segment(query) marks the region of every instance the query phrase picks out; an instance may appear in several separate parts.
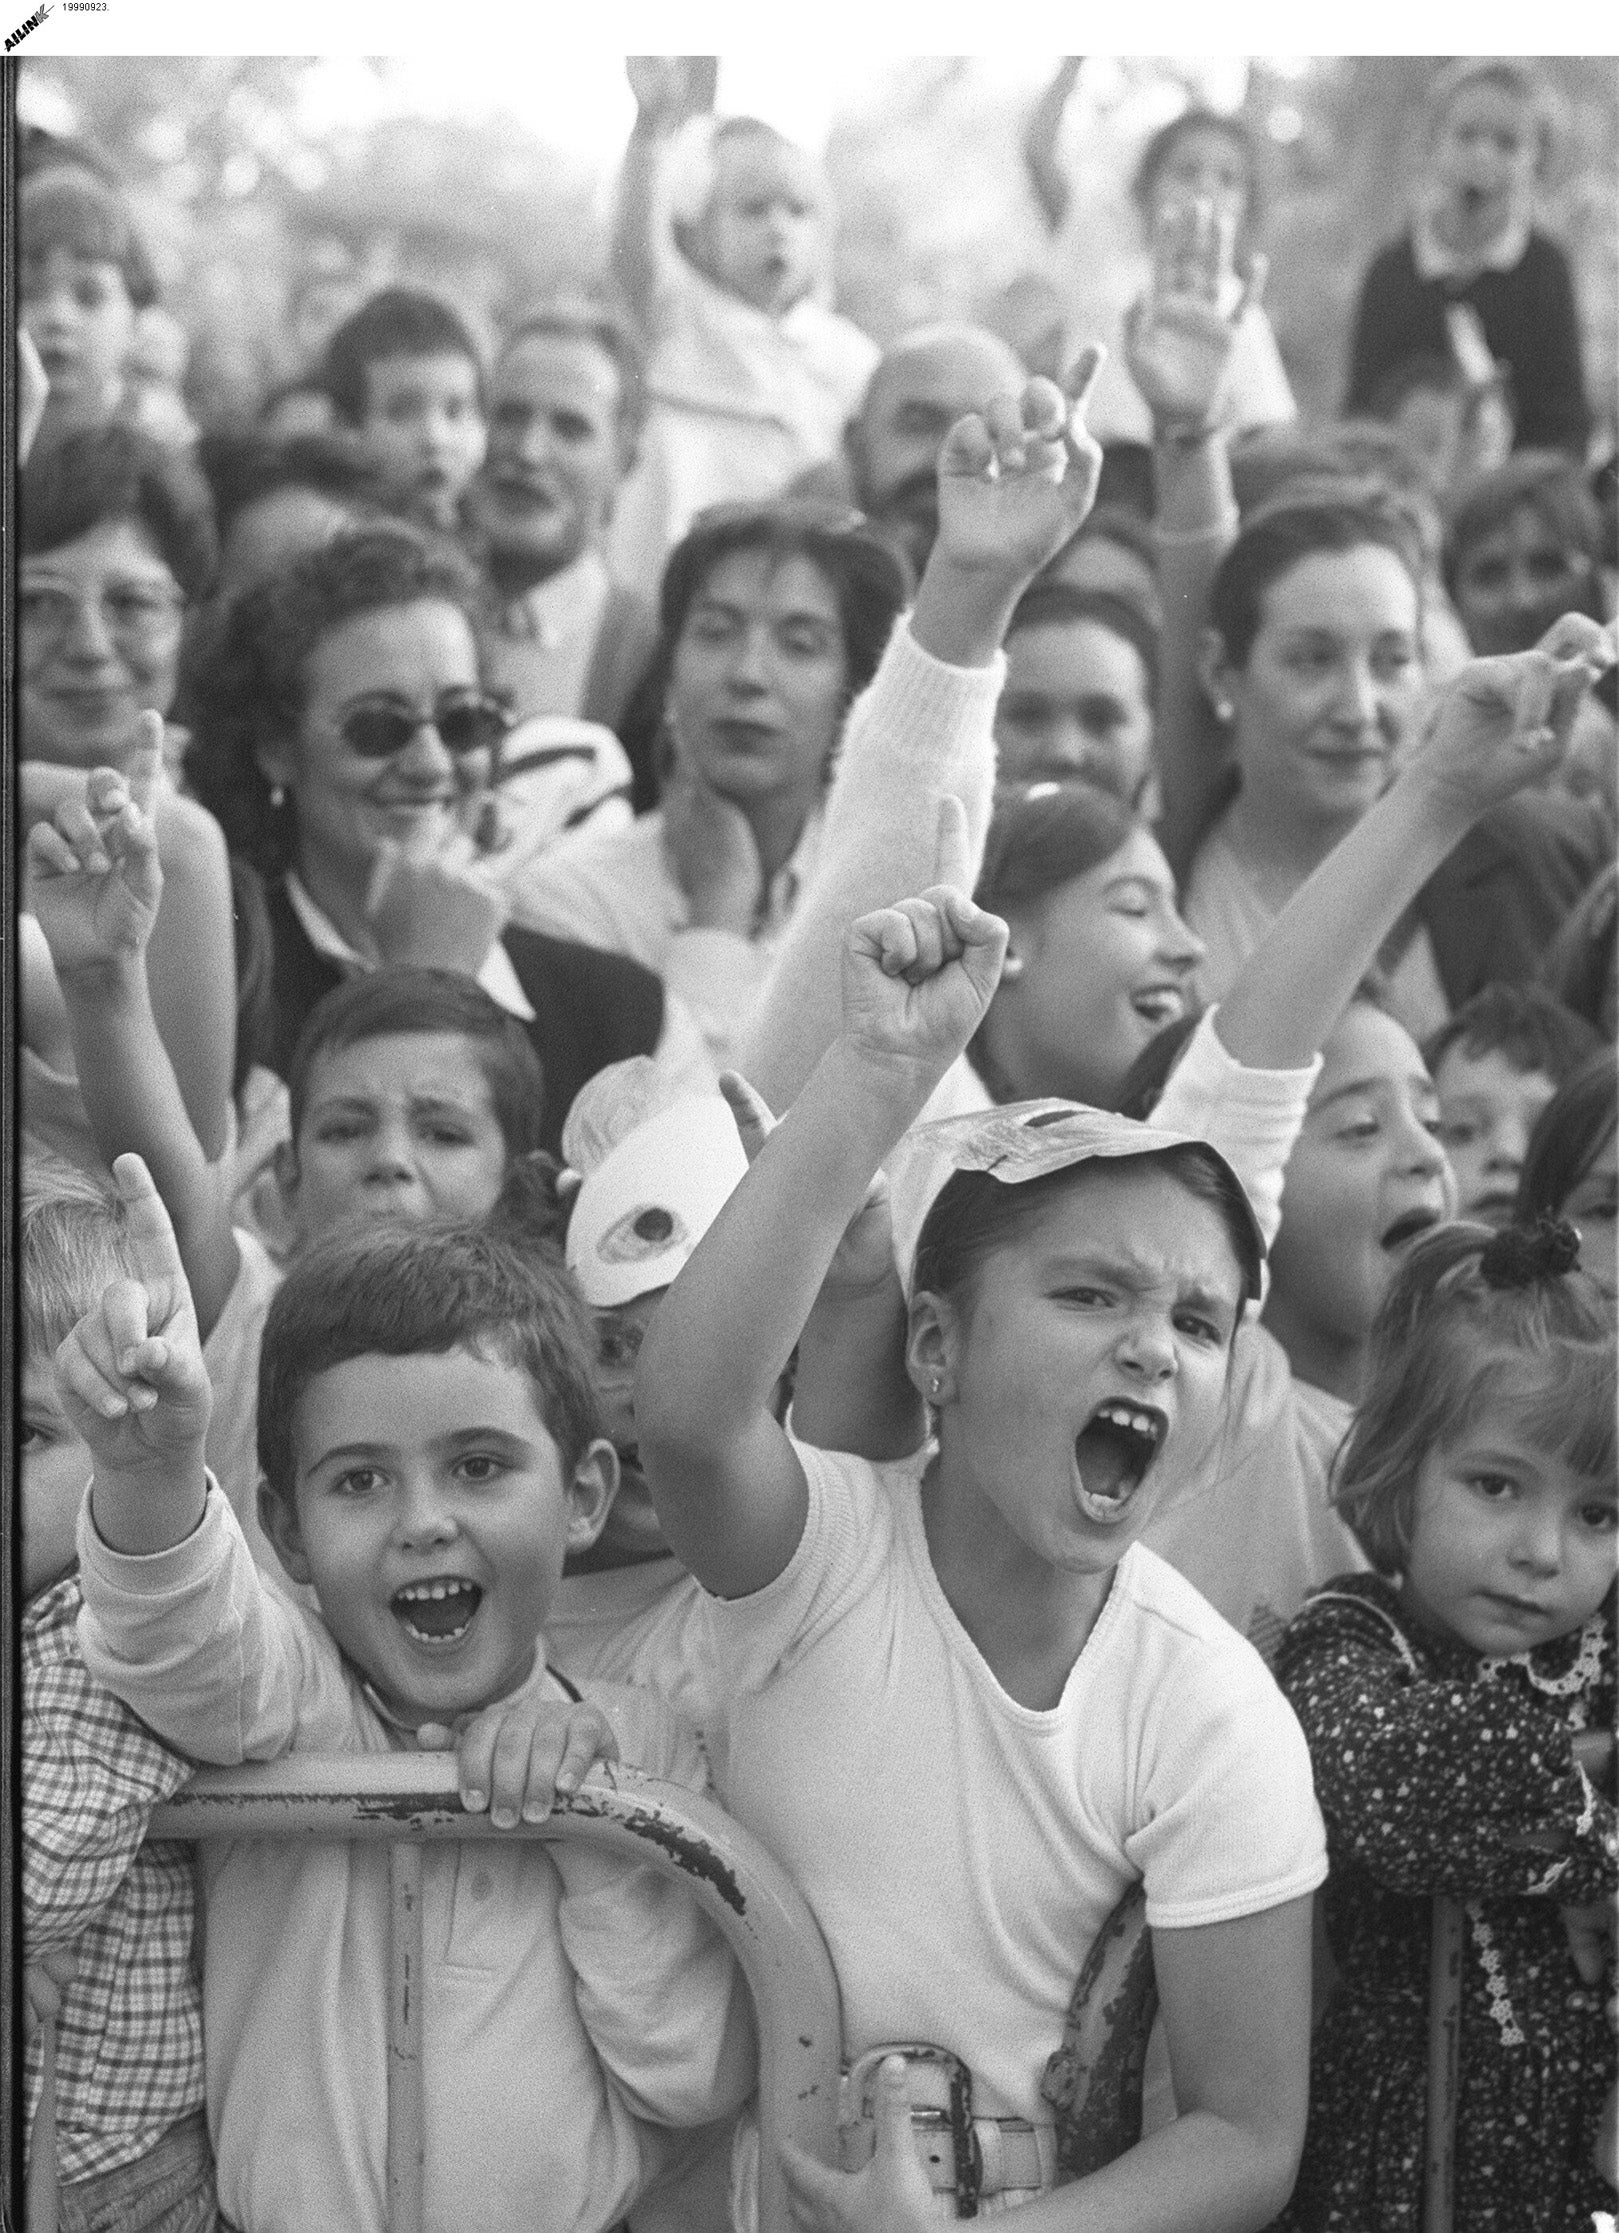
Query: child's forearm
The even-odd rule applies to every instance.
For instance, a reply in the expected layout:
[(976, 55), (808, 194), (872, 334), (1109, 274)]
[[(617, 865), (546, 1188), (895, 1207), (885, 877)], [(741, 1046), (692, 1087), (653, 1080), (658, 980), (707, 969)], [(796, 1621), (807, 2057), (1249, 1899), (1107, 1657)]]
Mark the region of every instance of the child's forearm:
[(1155, 752), (1164, 804), (1158, 835), (1177, 877), (1184, 877), (1210, 822), (1231, 763), (1228, 746), (1211, 720), (1200, 665), (1213, 579), (1238, 527), (1225, 438), (1212, 430), (1195, 439), (1161, 438), (1154, 447), (1155, 513), (1161, 599), (1165, 615), (1161, 649)]
[(991, 665), (1001, 646), (1011, 614), (1032, 575), (1032, 568), (1010, 572), (1003, 566), (967, 567), (955, 562), (936, 545), (924, 571), (910, 619), (911, 632), (916, 642), (933, 657), (953, 666), (982, 668)]
[(158, 1466), (122, 1470), (98, 1470), (92, 1484), (90, 1507), (95, 1532), (110, 1550), (126, 1556), (149, 1556), (171, 1549), (193, 1533), (203, 1517), (208, 1487), (204, 1442), (200, 1437), (192, 1450), (173, 1453)]
[(1425, 780), (1419, 764), (1408, 771), (1329, 853), (1287, 903), (1221, 1004), (1216, 1026), (1221, 1043), (1237, 1060), (1254, 1069), (1298, 1069), (1312, 1058), (1371, 966), (1384, 939), (1483, 808), (1470, 810)]
[(739, 1422), (768, 1411), (772, 1392), (810, 1315), (834, 1254), (876, 1171), (924, 1105), (937, 1079), (932, 1069), (872, 1062), (843, 1038), (834, 1042), (695, 1252), (658, 1313), (643, 1349), (635, 1401), (642, 1445), (673, 1441), (687, 1449), (729, 1436)]
[(651, 331), (658, 281), (658, 253), (654, 233), (657, 220), (657, 184), (665, 137), (638, 115), (627, 142), (615, 196), (610, 257), (615, 279), (644, 335)]
[(218, 1159), (227, 1145), (236, 1029), (233, 916), (226, 851), (219, 827), (192, 801), (166, 797), (158, 811), (158, 832), (165, 888), (147, 954), (153, 1013), (196, 1135), (208, 1160)]
[(171, 1214), (203, 1338), (212, 1330), (235, 1279), (239, 1263), (225, 1193), (227, 1178), (221, 1163), (210, 1164), (195, 1133), (153, 1011), (143, 960), (134, 955), (117, 963), (65, 975), (60, 981), (69, 1019), (80, 1091), (98, 1146), (109, 1167), (120, 1153), (141, 1154)]
[(736, 1065), (773, 1109), (787, 1109), (840, 1029), (840, 956), (848, 926), (861, 915), (923, 889), (934, 881), (939, 806), (946, 794), (960, 799), (966, 814), (970, 881), (981, 855), (993, 794), (995, 759), (992, 722), (1003, 669), (998, 659), (976, 667), (925, 651), (904, 620), (894, 632), (873, 682), (851, 710), (828, 799), (820, 858), (736, 1051)]

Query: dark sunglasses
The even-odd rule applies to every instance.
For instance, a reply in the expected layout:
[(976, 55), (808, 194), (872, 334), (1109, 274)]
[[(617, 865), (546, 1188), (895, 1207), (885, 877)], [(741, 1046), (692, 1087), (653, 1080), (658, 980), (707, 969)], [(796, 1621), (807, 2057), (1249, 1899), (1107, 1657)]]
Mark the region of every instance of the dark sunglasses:
[(460, 756), (495, 750), (511, 725), (510, 713), (497, 700), (478, 694), (467, 694), (442, 697), (432, 711), (425, 714), (387, 703), (363, 704), (352, 708), (338, 726), (338, 733), (350, 750), (363, 759), (389, 759), (408, 747), (424, 728), (433, 728), (451, 755)]

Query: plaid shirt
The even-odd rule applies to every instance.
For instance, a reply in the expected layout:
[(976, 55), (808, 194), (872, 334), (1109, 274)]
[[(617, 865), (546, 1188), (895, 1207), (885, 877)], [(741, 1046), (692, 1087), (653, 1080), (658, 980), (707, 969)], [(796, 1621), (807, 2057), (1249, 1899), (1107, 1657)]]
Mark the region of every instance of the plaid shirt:
[[(72, 1573), (30, 1602), (22, 1620), (23, 1736), (23, 1952), (26, 1960), (56, 1948), (75, 1946), (79, 1971), (57, 2021), (57, 2146), (60, 2179), (70, 2183), (116, 2169), (147, 2154), (171, 2125), (204, 2105), (201, 1991), (193, 1945), (199, 1903), (190, 1847), (142, 1843), (149, 1813), (189, 1779), (192, 1765), (162, 1746), (133, 1713), (93, 1681), (79, 1657), (75, 1632), (82, 1596)], [(31, 2126), (40, 2093), (41, 2048), (37, 2033), (27, 2044), (25, 2109)]]

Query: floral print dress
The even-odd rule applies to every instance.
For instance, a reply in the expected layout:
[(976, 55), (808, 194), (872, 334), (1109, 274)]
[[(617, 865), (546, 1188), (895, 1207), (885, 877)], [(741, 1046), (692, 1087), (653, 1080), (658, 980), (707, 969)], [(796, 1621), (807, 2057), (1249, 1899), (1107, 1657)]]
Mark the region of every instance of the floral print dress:
[(1309, 2129), (1296, 2193), (1277, 2226), (1308, 2233), (1420, 2233), (1425, 2142), (1429, 1955), (1433, 1894), (1464, 1902), (1465, 1929), (1455, 2223), (1458, 2233), (1590, 2233), (1593, 2211), (1614, 2208), (1614, 2196), (1591, 2162), (1599, 2115), (1615, 2070), (1615, 2042), (1603, 2006), (1608, 1986), (1583, 1986), (1570, 1956), (1559, 1907), (1613, 1898), (1619, 1878), (1615, 1807), (1595, 1791), (1574, 1759), (1570, 1738), (1581, 1729), (1613, 1729), (1615, 1698), (1614, 1597), (1577, 1633), (1508, 1660), (1489, 1660), (1424, 1632), (1403, 1615), (1397, 1586), (1374, 1574), (1342, 1577), (1312, 1597), (1284, 1636), (1275, 1671), (1305, 1730), (1328, 1834), (1331, 1875), (1321, 1897), (1340, 1982), (1313, 2040)]

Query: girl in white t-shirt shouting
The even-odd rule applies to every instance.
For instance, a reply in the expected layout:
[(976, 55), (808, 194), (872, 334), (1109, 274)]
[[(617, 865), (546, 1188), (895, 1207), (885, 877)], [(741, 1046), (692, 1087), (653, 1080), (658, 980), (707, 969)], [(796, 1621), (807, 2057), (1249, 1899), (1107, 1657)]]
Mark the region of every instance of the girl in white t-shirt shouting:
[[(1212, 1147), (1065, 1102), (1028, 1103), (920, 1128), (893, 1173), (895, 1226), (910, 1295), (904, 1366), (935, 1418), (936, 1444), (889, 1467), (800, 1445), (773, 1418), (769, 1396), (865, 1190), (981, 1020), (1005, 954), (1006, 926), (943, 886), (857, 922), (845, 945), (842, 1031), (671, 1289), (643, 1348), (635, 1398), (642, 1456), (667, 1538), (703, 1583), (727, 1700), (728, 1804), (795, 1874), (825, 1934), (840, 1981), (847, 2064), (839, 2169), (787, 2157), (800, 2226), (905, 2233), (937, 2218), (1026, 2204), (1037, 2227), (1259, 2228), (1286, 2200), (1303, 2134), (1309, 2018), (1309, 1895), (1324, 1873), (1322, 1834), (1300, 1733), (1256, 1653), (1136, 1537), (1160, 1496), (1218, 1453), (1233, 1335), (1261, 1276), (1262, 1242), (1239, 1182)], [(1041, 2079), (1062, 2038), (1075, 1961), (1132, 1886), (1143, 1884), (1179, 2113), (1172, 2124), (1058, 2193), (1056, 2130)], [(916, 2149), (900, 2146), (898, 2049), (915, 2120)]]

